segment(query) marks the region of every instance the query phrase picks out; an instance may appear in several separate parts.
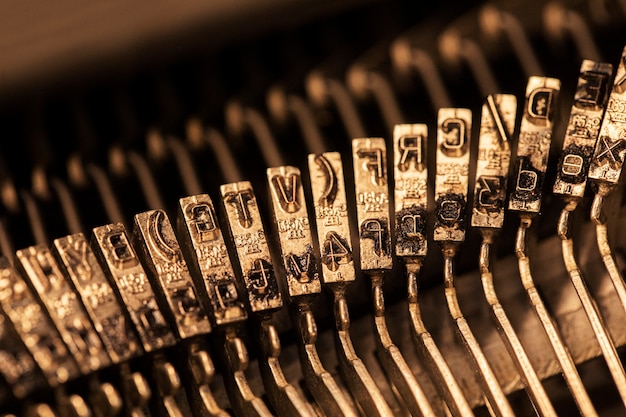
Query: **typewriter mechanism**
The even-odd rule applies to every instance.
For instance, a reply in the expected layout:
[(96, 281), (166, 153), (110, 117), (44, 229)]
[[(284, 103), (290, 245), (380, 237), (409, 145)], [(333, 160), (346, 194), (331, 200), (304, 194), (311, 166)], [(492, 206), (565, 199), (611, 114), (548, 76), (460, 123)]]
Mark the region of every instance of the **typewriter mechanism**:
[(626, 280), (626, 214), (622, 176), (626, 147), (626, 2), (622, 0), (449, 2), (428, 4), (405, 1), (296, 1), (172, 2), (97, 5), (63, 0), (54, 7), (43, 2), (1, 6), (0, 31), (0, 415), (36, 417), (417, 416), (626, 416)]

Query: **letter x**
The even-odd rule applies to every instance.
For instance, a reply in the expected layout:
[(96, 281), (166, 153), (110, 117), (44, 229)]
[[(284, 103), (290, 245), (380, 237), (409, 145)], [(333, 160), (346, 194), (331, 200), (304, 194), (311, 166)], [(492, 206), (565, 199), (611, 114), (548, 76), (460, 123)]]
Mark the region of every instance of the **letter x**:
[(607, 136), (601, 136), (600, 139), (600, 144), (602, 151), (597, 156), (597, 161), (603, 164), (606, 159), (608, 159), (608, 163), (614, 168), (623, 162), (619, 154), (625, 147), (625, 141), (622, 139), (620, 139), (613, 141)]

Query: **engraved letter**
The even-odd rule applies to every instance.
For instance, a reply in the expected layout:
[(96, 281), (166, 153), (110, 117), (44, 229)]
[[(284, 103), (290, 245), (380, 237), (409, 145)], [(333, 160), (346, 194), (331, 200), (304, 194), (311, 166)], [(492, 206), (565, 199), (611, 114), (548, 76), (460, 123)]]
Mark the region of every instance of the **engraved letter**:
[(528, 106), (527, 111), (531, 122), (536, 125), (547, 126), (552, 116), (551, 111), (551, 107), (553, 96), (553, 90), (548, 88), (537, 88), (531, 92), (528, 99)]
[(419, 171), (423, 171), (425, 167), (424, 164), (424, 137), (420, 135), (416, 136), (402, 136), (398, 142), (398, 148), (401, 153), (401, 155), (398, 167), (403, 172), (408, 170), (410, 165), (411, 160), (413, 160), (415, 169)]
[(251, 190), (242, 190), (238, 192), (231, 192), (225, 195), (224, 198), (225, 202), (229, 204), (235, 208), (237, 213), (237, 219), (241, 227), (246, 228), (250, 228), (252, 225), (252, 218), (248, 206), (249, 202), (254, 199), (253, 198)]
[(217, 237), (217, 226), (214, 213), (211, 207), (206, 204), (197, 204), (192, 207), (190, 211), (192, 221), (198, 236), (198, 240), (202, 242), (213, 240)]
[(584, 83), (578, 87), (574, 100), (574, 106), (579, 108), (593, 110), (599, 110), (601, 106), (605, 101), (605, 97), (608, 92), (608, 74), (591, 71), (586, 71), (579, 76), (584, 80)]
[(300, 176), (293, 173), (287, 177), (280, 175), (276, 175), (271, 178), (271, 184), (278, 198), (282, 210), (288, 213), (295, 213), (300, 209), (301, 205), (298, 199), (298, 189), (300, 182)]
[(441, 144), (441, 150), (446, 156), (457, 157), (464, 155), (466, 151), (466, 128), (465, 121), (459, 118), (448, 118), (441, 123), (441, 130), (443, 133), (443, 140)]
[(371, 172), (371, 179), (373, 184), (377, 186), (385, 184), (385, 162), (383, 159), (383, 150), (376, 148), (371, 149), (367, 149), (365, 150), (361, 149), (357, 151), (357, 155), (361, 158), (367, 158), (368, 160), (363, 164), (364, 168)]

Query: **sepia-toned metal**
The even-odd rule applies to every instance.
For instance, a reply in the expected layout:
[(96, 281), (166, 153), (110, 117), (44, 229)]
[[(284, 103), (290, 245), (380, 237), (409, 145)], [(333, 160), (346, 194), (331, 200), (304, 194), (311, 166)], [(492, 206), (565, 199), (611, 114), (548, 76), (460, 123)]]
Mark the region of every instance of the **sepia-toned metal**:
[(352, 152), (354, 171), (354, 181), (356, 198), (357, 220), (359, 234), (360, 264), (361, 270), (365, 272), (382, 271), (391, 269), (393, 265), (391, 242), (389, 210), (389, 187), (386, 164), (386, 146), (383, 138), (361, 138), (352, 140)]
[(502, 227), (504, 220), (504, 212), (506, 193), (506, 182), (509, 168), (511, 139), (515, 125), (517, 101), (513, 95), (489, 95), (483, 105), (482, 110), (474, 200), (471, 225), (480, 229), (483, 238), (479, 258), (479, 267), (483, 289), (498, 331), (526, 387), (527, 393), (541, 416), (557, 416), (554, 408), (523, 346), (502, 306), (495, 290), (493, 274), (490, 265), (490, 251), (495, 237)]
[[(230, 401), (237, 414), (255, 416), (270, 416), (271, 413), (261, 398), (257, 397), (252, 390), (245, 373), (248, 367), (249, 361), (247, 348), (238, 335), (237, 326), (247, 320), (247, 314), (228, 253), (224, 239), (212, 201), (207, 193), (180, 198), (177, 224), (182, 249), (189, 261), (188, 266), (201, 292), (204, 291), (210, 304), (209, 312), (218, 334), (224, 345), (224, 355), (228, 368), (222, 375), (224, 379)], [(208, 352), (200, 346), (192, 344), (189, 350), (188, 364), (197, 388), (197, 402), (202, 408), (203, 415), (212, 416), (221, 416), (224, 412), (215, 402), (213, 395), (206, 395), (211, 392), (210, 384), (215, 370)]]
[(55, 387), (68, 381), (78, 376), (79, 370), (73, 358), (64, 343), (60, 335), (33, 292), (24, 279), (12, 266), (7, 257), (0, 257), (0, 304), (6, 316), (41, 370), (49, 385)]
[[(531, 272), (530, 261), (526, 248), (527, 232), (532, 224), (532, 220), (539, 212), (542, 197), (540, 183), (535, 181), (532, 188), (525, 196), (533, 196), (533, 207), (537, 210), (519, 210), (520, 222), (515, 241), (515, 251), (518, 261), (520, 277), (530, 303), (543, 328), (562, 370), (564, 378), (580, 411), (586, 416), (597, 416), (597, 413), (591, 401), (576, 367), (571, 354), (561, 334), (541, 297)], [(528, 107), (534, 105), (529, 95), (542, 83), (548, 83), (548, 81), (543, 81), (539, 83), (531, 77), (527, 90), (527, 96), (522, 127), (533, 132), (543, 129), (541, 126), (532, 128), (532, 121), (525, 120), (530, 112)], [(512, 174), (516, 182), (516, 188), (519, 195), (520, 183), (530, 184), (534, 181), (525, 181), (532, 178), (536, 178), (543, 181), (543, 174), (537, 174), (533, 171), (521, 172), (519, 167), (524, 167), (516, 162), (516, 169)], [(553, 121), (550, 108), (546, 108), (543, 112), (544, 120), (544, 128), (552, 125)], [(550, 136), (546, 136), (546, 149), (549, 149)], [(561, 83), (556, 80), (550, 82), (553, 86), (557, 86)], [(528, 166), (528, 159), (525, 155), (521, 160)], [(549, 92), (544, 91), (544, 96), (549, 96)], [(553, 100), (544, 100), (544, 103), (551, 102)], [(487, 255), (482, 255), (481, 261), (488, 262), (482, 259)], [(522, 180), (521, 176), (526, 176), (526, 180)]]
[(320, 246), (322, 269), (322, 279), (325, 284), (346, 284), (355, 280), (355, 275), (346, 196), (343, 169), (340, 153), (335, 152), (327, 152), (317, 155), (309, 155), (308, 162), (315, 212), (316, 224)]
[[(192, 374), (212, 372), (213, 366), (211, 359), (206, 350), (201, 348), (202, 339), (198, 336), (204, 336), (212, 330), (205, 307), (200, 301), (197, 289), (193, 281), (173, 228), (165, 211), (158, 209), (137, 214), (134, 218), (133, 240), (144, 261), (147, 266), (151, 281), (162, 304), (170, 319), (172, 326), (179, 338), (188, 342), (178, 346), (182, 350)], [(180, 408), (186, 406), (176, 371), (168, 361), (156, 359), (156, 364), (160, 393), (164, 398), (164, 403), (168, 401)], [(207, 416), (223, 416), (226, 412), (218, 407), (214, 399), (214, 395), (209, 385), (195, 378), (185, 387), (189, 395), (190, 404), (194, 410)], [(165, 405), (166, 410), (173, 410), (172, 406)], [(197, 358), (203, 358), (202, 363), (198, 363)]]
[(212, 201), (207, 193), (179, 199), (178, 230), (183, 250), (187, 248), (187, 253), (190, 259), (189, 268), (200, 280), (210, 302), (210, 311), (215, 327), (243, 321), (247, 318), (247, 313), (237, 287), (235, 276), (223, 236), (216, 215)]
[(166, 213), (162, 210), (152, 210), (135, 215), (134, 219), (133, 240), (138, 251), (143, 254), (143, 258), (151, 275), (153, 286), (156, 290), (157, 296), (162, 298), (162, 304), (170, 314), (172, 318), (173, 327), (181, 339), (185, 339), (209, 333), (212, 329), (205, 308), (201, 303), (193, 281), (172, 226)]
[(272, 321), (272, 315), (283, 306), (283, 303), (271, 257), (270, 252), (255, 195), (250, 182), (245, 181), (223, 185), (220, 187), (231, 233), (236, 246), (239, 264), (241, 269), (251, 310), (258, 322), (258, 330), (262, 355), (259, 359), (259, 364), (266, 391), (272, 405), (280, 416), (303, 416), (312, 417), (316, 414), (311, 406), (297, 390), (286, 380), (279, 361), (281, 346), (277, 331)]
[(302, 185), (301, 174), (298, 168), (290, 166), (267, 168), (267, 176), (273, 208), (272, 212), (277, 229), (280, 249), (287, 282), (287, 289), (291, 298), (319, 294), (321, 290), (320, 276), (318, 269), (318, 261), (313, 250), (310, 227)]
[(55, 239), (53, 245), (53, 252), (59, 263), (67, 274), (76, 288), (77, 292), (99, 335), (109, 355), (114, 363), (119, 363), (140, 355), (142, 351), (141, 345), (128, 320), (123, 306), (92, 251), (86, 238), (82, 233)]
[(393, 267), (390, 221), (389, 184), (386, 166), (386, 144), (383, 138), (358, 138), (352, 140), (352, 149), (357, 215), (357, 222), (359, 229), (359, 241), (361, 270), (371, 278), (371, 283), (374, 312), (374, 327), (377, 346), (377, 354), (386, 374), (399, 393), (408, 410), (414, 415), (435, 416), (434, 412), (427, 397), (398, 348), (391, 339), (385, 316), (385, 306), (383, 290), (383, 274)]
[(438, 111), (435, 185), (435, 219), (433, 237), (435, 242), (464, 242), (466, 226), (465, 222), (468, 187), (469, 163), (470, 153), (469, 144), (471, 135), (472, 115), (470, 109), (446, 108)]
[(124, 226), (119, 223), (93, 228), (92, 245), (107, 273), (119, 292), (146, 352), (150, 353), (151, 376), (155, 386), (155, 396), (145, 384), (143, 375), (126, 370), (124, 374), (125, 392), (128, 413), (133, 414), (138, 413), (143, 414), (142, 408), (151, 397), (157, 413), (171, 417), (179, 417), (182, 411), (189, 408), (187, 401), (181, 388), (181, 381), (177, 371), (165, 357), (162, 349), (175, 346), (176, 340), (172, 327), (166, 320), (160, 308), (155, 290), (150, 281), (136, 251), (131, 244)]
[(587, 177), (600, 131), (610, 91), (610, 85), (613, 69), (612, 65), (608, 63), (602, 63), (589, 60), (584, 60), (581, 66), (576, 91), (563, 142), (562, 151), (557, 168), (557, 175), (553, 189), (553, 193), (582, 200), (586, 187)]
[(473, 415), (471, 408), (459, 384), (423, 322), (418, 297), (418, 275), (427, 252), (427, 220), (426, 215), (429, 201), (428, 188), (427, 151), (428, 133), (427, 126), (423, 124), (404, 124), (395, 126), (393, 143), (394, 159), (394, 187), (395, 207), (396, 255), (406, 263), (408, 298), (408, 308), (411, 321), (411, 328), (418, 353), (452, 415), (456, 417)]
[(401, 124), (395, 126), (393, 143), (394, 157), (394, 181), (393, 185), (395, 206), (395, 254), (400, 257), (425, 257), (427, 252), (426, 211), (428, 207), (428, 172), (426, 163), (428, 135), (428, 130), (426, 124)]
[(597, 182), (603, 182), (612, 186), (618, 183), (621, 173), (626, 153), (626, 137), (625, 133), (626, 125), (626, 47), (625, 47), (617, 67), (613, 85), (609, 98), (590, 166), (588, 177)]
[(176, 340), (158, 305), (155, 293), (134, 249), (131, 245), (124, 226), (120, 222), (93, 228), (92, 246), (110, 280), (114, 283), (124, 303), (137, 332), (145, 352), (151, 352), (174, 345)]
[(515, 96), (506, 94), (488, 95), (482, 107), (478, 149), (478, 156), (476, 162), (476, 181), (474, 189), (474, 202), (472, 209), (471, 226), (476, 227), (498, 229), (503, 226), (508, 174), (511, 156), (511, 140), (515, 127), (517, 107), (517, 100)]
[(525, 213), (539, 213), (541, 205), (541, 195), (547, 167), (550, 148), (561, 83), (558, 79), (534, 76), (529, 78), (527, 86), (522, 118), (518, 138), (517, 153), (513, 173), (515, 179), (509, 199), (509, 209)]
[(592, 160), (589, 178), (594, 185), (593, 189), (595, 193), (590, 214), (591, 219), (596, 226), (597, 245), (604, 264), (623, 308), (626, 312), (626, 284), (608, 239), (607, 220), (603, 209), (604, 201), (613, 191), (620, 176), (626, 147), (626, 139), (624, 135), (626, 127), (626, 112), (624, 96), (624, 86), (626, 71), (626, 49), (625, 47), (618, 65), (617, 72), (604, 117)]
[(16, 259), (20, 269), (24, 272), (26, 278), (30, 283), (59, 331), (63, 340), (74, 357), (82, 373), (87, 374), (107, 366), (112, 362), (91, 322), (80, 299), (69, 280), (61, 271), (50, 250), (42, 244), (16, 251)]
[(339, 361), (339, 368), (350, 391), (365, 413), (372, 416), (393, 416), (392, 412), (376, 383), (354, 349), (350, 333), (350, 317), (345, 294), (347, 286), (354, 281), (356, 275), (351, 244), (343, 166), (340, 154), (336, 152), (326, 152), (318, 155), (310, 154), (308, 160), (310, 177), (322, 264), (322, 281), (333, 293), (334, 302), (336, 351)]
[[(44, 388), (46, 382), (40, 370), (23, 341), (15, 329), (8, 316), (5, 314), (0, 306), (0, 359), (2, 362), (0, 369), (0, 380), (2, 380), (2, 388), (0, 391), (0, 401), (5, 402), (12, 396), (17, 399), (22, 399), (32, 392), (36, 390)], [(5, 284), (0, 277), (0, 292), (6, 291)]]
[(281, 254), (294, 323), (299, 331), (300, 339), (298, 344), (301, 364), (306, 384), (317, 404), (327, 415), (346, 416), (356, 416), (357, 412), (352, 403), (343, 392), (332, 375), (324, 367), (319, 357), (316, 345), (317, 337), (317, 325), (311, 308), (315, 296), (321, 292), (319, 260), (314, 251), (303, 188), (300, 169), (290, 166), (267, 168), (267, 176), (273, 212), (275, 229), (278, 235), (278, 244)]
[[(562, 252), (564, 264), (592, 328), (622, 400), (626, 406), (626, 374), (620, 360), (603, 318), (589, 291), (575, 256), (574, 245), (571, 229), (571, 216), (584, 194), (586, 167), (589, 163), (589, 157), (596, 142), (596, 147), (589, 172), (590, 177), (594, 171), (595, 180), (612, 189), (612, 180), (601, 179), (597, 177), (607, 174), (610, 178), (613, 174), (606, 171), (602, 174), (597, 168), (601, 165), (607, 165), (609, 170), (619, 169), (616, 164), (602, 162), (608, 154), (601, 155), (598, 146), (606, 145), (611, 131), (615, 135), (615, 128), (619, 129), (619, 123), (615, 124), (617, 98), (613, 95), (621, 88), (617, 82), (609, 100), (606, 115), (600, 128), (599, 124), (607, 94), (612, 65), (583, 61), (579, 76), (577, 89), (566, 134), (563, 153), (554, 190), (557, 191), (558, 180), (563, 176), (564, 171), (570, 170), (572, 174), (581, 171), (577, 189), (567, 188), (562, 193), (565, 204), (560, 216), (557, 231), (562, 244)], [(625, 287), (621, 277), (609, 268), (610, 262), (604, 257), (604, 262), (619, 294), (624, 294)], [(587, 151), (587, 155), (572, 155), (572, 147), (578, 146)], [(602, 225), (596, 224), (598, 244), (603, 245)], [(596, 195), (604, 193), (606, 187), (596, 187)], [(572, 132), (578, 133), (584, 139), (570, 138)], [(588, 120), (592, 128), (582, 126), (582, 120)], [(596, 217), (592, 207), (592, 220)], [(598, 141), (593, 140), (599, 135)], [(612, 152), (607, 147), (606, 152)]]
[(237, 182), (220, 186), (223, 202), (226, 212), (231, 234), (236, 248), (238, 262), (241, 269), (251, 311), (255, 313), (270, 313), (279, 309), (284, 305), (278, 286), (265, 233), (253, 190), (249, 181)]
[[(578, 296), (601, 349), (602, 353), (623, 403), (626, 407), (626, 373), (603, 317), (589, 290), (575, 257), (574, 244), (571, 234), (570, 225), (570, 215), (573, 210), (573, 207), (566, 207), (561, 213), (558, 226), (558, 234), (561, 239), (562, 246), (563, 260), (571, 281)], [(574, 201), (569, 205), (574, 206)]]
[(497, 416), (514, 416), (511, 406), (498, 381), (493, 370), (462, 312), (458, 300), (454, 280), (453, 261), (459, 245), (465, 238), (466, 227), (465, 222), (468, 188), (471, 118), (471, 110), (448, 108), (439, 110), (437, 138), (435, 190), (435, 213), (434, 240), (440, 244), (444, 259), (443, 274), (446, 300), (450, 314), (455, 324), (458, 335), (464, 346), (469, 359), (482, 386), (489, 409)]

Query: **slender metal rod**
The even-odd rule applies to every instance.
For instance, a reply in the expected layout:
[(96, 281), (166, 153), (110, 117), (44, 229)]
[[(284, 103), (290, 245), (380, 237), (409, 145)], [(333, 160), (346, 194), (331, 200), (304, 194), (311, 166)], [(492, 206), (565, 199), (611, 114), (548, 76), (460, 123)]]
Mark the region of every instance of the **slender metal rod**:
[(573, 203), (567, 205), (561, 213), (558, 229), (558, 234), (562, 242), (563, 259), (573, 285), (582, 304), (584, 310), (595, 334), (602, 352), (621, 398), (626, 406), (626, 374), (618, 355), (614, 344), (598, 308), (587, 287), (574, 255), (573, 241), (570, 236), (569, 227), (570, 215), (577, 205)]
[(392, 416), (392, 412), (376, 383), (355, 351), (350, 334), (350, 320), (349, 311), (345, 296), (346, 287), (355, 280), (356, 276), (351, 244), (350, 223), (346, 209), (347, 203), (344, 179), (344, 172), (340, 154), (336, 152), (328, 152), (318, 155), (310, 154), (308, 158), (312, 191), (315, 208), (322, 267), (322, 281), (325, 287), (331, 290), (334, 298), (334, 314), (336, 330), (334, 334), (336, 343), (336, 350), (340, 368), (346, 384), (364, 413), (369, 416)]
[(299, 345), (300, 360), (304, 377), (307, 383), (307, 387), (315, 399), (316, 403), (327, 415), (351, 417), (357, 417), (358, 414), (352, 402), (342, 388), (340, 388), (336, 380), (324, 367), (320, 359), (316, 345), (317, 337), (317, 326), (309, 304), (301, 304), (296, 307), (298, 311), (294, 313), (296, 325), (299, 330), (301, 341)]
[(481, 382), (490, 406), (497, 416), (514, 416), (511, 406), (498, 381), (486, 357), (463, 315), (458, 302), (456, 291), (454, 284), (453, 261), (456, 250), (449, 246), (444, 246), (442, 251), (444, 256), (444, 282), (446, 299), (450, 313), (456, 325), (460, 337), (467, 350)]
[(249, 383), (245, 372), (248, 368), (249, 362), (248, 352), (244, 343), (232, 330), (227, 330), (223, 336), (226, 360), (229, 370), (223, 374), (226, 389), (232, 406), (237, 415), (264, 417), (272, 417), (273, 415), (267, 407), (264, 401), (254, 393)]
[(387, 374), (389, 379), (399, 392), (405, 405), (412, 415), (435, 416), (435, 413), (431, 405), (429, 400), (397, 346), (393, 342), (390, 335), (385, 316), (385, 308), (383, 290), (382, 286), (383, 280), (381, 275), (372, 275), (371, 280), (373, 304), (374, 304), (374, 325), (376, 333), (376, 341), (378, 346), (377, 355)]
[(624, 310), (626, 311), (626, 284), (614, 256), (608, 240), (608, 236), (606, 219), (603, 210), (603, 205), (605, 193), (599, 191), (595, 194), (591, 210), (591, 219), (596, 226), (597, 245), (606, 269)]
[(366, 368), (363, 362), (357, 355), (350, 336), (350, 318), (345, 293), (342, 289), (337, 288), (334, 292), (334, 304), (336, 327), (335, 337), (337, 342), (337, 351), (340, 367), (350, 389), (355, 398), (359, 403), (366, 415), (371, 416), (393, 416), (393, 413), (376, 384), (373, 378)]
[(564, 342), (555, 322), (549, 313), (536, 287), (530, 268), (530, 260), (526, 253), (526, 232), (532, 223), (532, 218), (525, 216), (521, 218), (516, 238), (515, 251), (517, 256), (521, 280), (534, 311), (542, 325), (563, 372), (563, 376), (576, 403), (582, 415), (591, 417), (598, 415), (588, 394), (582, 381), (570, 352)]
[[(390, 382), (396, 389), (404, 404), (412, 414), (433, 415), (434, 413), (421, 387), (401, 353), (390, 337), (386, 321), (383, 288), (383, 275), (392, 269), (393, 265), (389, 209), (389, 183), (386, 168), (386, 146), (383, 138), (357, 138), (352, 141), (353, 149), (354, 181), (356, 201), (361, 271), (371, 278), (372, 300), (374, 308), (374, 330), (377, 347), (377, 355)], [(373, 210), (365, 196), (375, 195), (381, 201)]]
[(499, 330), (499, 333), (525, 384), (528, 393), (539, 414), (543, 416), (557, 416), (556, 412), (526, 352), (500, 302), (495, 291), (494, 282), (489, 260), (492, 237), (490, 233), (484, 232), (481, 246), (479, 262), (480, 267), (481, 279), (485, 296), (491, 308), (492, 315)]
[(273, 323), (273, 315), (283, 307), (283, 301), (271, 256), (264, 226), (262, 222), (254, 191), (249, 181), (236, 182), (220, 186), (223, 204), (226, 211), (229, 227), (233, 240), (245, 239), (252, 234), (259, 237), (254, 251), (250, 251), (248, 246), (237, 246), (237, 261), (241, 271), (241, 280), (245, 286), (251, 313), (255, 319), (255, 328), (259, 345), (259, 367), (268, 398), (277, 414), (281, 416), (296, 417), (314, 417), (315, 412), (307, 400), (286, 379), (279, 361), (281, 343), (276, 329)]
[(422, 259), (414, 259), (406, 265), (407, 269), (408, 303), (412, 333), (417, 350), (431, 377), (435, 382), (439, 392), (446, 403), (451, 414), (456, 417), (469, 417), (475, 415), (464, 393), (446, 361), (431, 335), (423, 323), (418, 298), (418, 277), (422, 264)]
[[(319, 357), (316, 345), (317, 327), (311, 306), (321, 291), (321, 284), (318, 263), (319, 258), (313, 252), (312, 234), (307, 220), (307, 209), (303, 191), (300, 170), (294, 166), (269, 167), (266, 172), (272, 202), (274, 226), (283, 269), (280, 275), (287, 287), (292, 316), (299, 333), (298, 347), (303, 375), (307, 388), (323, 412), (333, 416), (356, 417), (357, 412), (329, 372), (324, 367)], [(295, 229), (283, 225), (296, 225)]]

